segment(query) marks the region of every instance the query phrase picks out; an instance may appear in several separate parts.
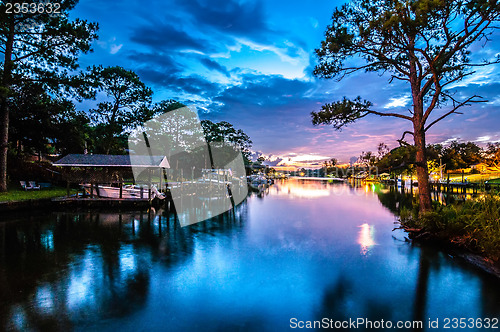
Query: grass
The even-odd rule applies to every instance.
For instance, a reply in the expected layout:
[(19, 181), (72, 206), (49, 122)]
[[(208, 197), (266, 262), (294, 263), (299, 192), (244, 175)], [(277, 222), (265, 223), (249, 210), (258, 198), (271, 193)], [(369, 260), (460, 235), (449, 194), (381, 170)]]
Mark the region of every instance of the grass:
[[(39, 190), (31, 190), (25, 191), (19, 188), (11, 188), (8, 192), (4, 193), (0, 193), (0, 202), (11, 201), (18, 201), (34, 199), (39, 199), (59, 197), (66, 196), (67, 193), (66, 188), (58, 187), (53, 187), (51, 188), (47, 188)], [(70, 193), (72, 194), (76, 193), (76, 190), (71, 190)]]
[(440, 238), (445, 238), (454, 243), (483, 254), (495, 261), (500, 261), (500, 196), (496, 195), (485, 195), (475, 199), (469, 200), (463, 203), (458, 203), (445, 206), (436, 204), (433, 211), (418, 216), (417, 208), (412, 211), (406, 210), (402, 211), (400, 217), (402, 225), (411, 228), (421, 228), (431, 233)]
[(493, 179), (488, 181), (488, 183), (500, 183), (500, 178), (496, 179)]

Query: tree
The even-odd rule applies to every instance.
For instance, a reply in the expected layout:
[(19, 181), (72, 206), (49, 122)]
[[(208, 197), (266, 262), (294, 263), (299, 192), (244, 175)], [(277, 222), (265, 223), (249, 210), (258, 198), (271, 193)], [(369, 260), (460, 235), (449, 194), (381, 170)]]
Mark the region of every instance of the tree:
[[(459, 109), (472, 103), (485, 101), (478, 96), (474, 95), (461, 100), (453, 94), (451, 85), (474, 73), (474, 68), (500, 62), (499, 57), (481, 62), (473, 62), (470, 57), (470, 46), (479, 41), (487, 43), (488, 37), (494, 30), (499, 20), (500, 8), (498, 1), (490, 0), (354, 0), (335, 10), (320, 48), (316, 50), (319, 62), (314, 71), (315, 75), (325, 78), (342, 78), (360, 70), (390, 74), (389, 84), (395, 80), (404, 82), (409, 85), (413, 106), (407, 113), (378, 111), (373, 109), (373, 104), (359, 97), (352, 100), (346, 99), (323, 105), (320, 111), (311, 113), (313, 125), (329, 124), (338, 130), (346, 125), (370, 114), (386, 117), (394, 117), (412, 122), (413, 131), (404, 132), (401, 141), (407, 134), (413, 136), (416, 150), (416, 167), (419, 185), (420, 212), (431, 210), (431, 202), (426, 153), (426, 133), (432, 126), (448, 116), (459, 113)], [(445, 110), (431, 120), (430, 116), (438, 109)]]
[(362, 151), (362, 152), (358, 159), (359, 162), (367, 167), (371, 167), (375, 165), (378, 159), (377, 158), (371, 151), (366, 152)]
[[(241, 152), (243, 156), (246, 163), (249, 163), (251, 152), (252, 142), (249, 136), (240, 129), (235, 129), (233, 125), (225, 121), (215, 123), (209, 120), (202, 120), (201, 125), (204, 131), (205, 136), (207, 143), (218, 142), (225, 143), (235, 145)], [(266, 159), (262, 157), (258, 158), (263, 158), (262, 162)]]
[(500, 143), (490, 143), (487, 145), (486, 154), (485, 152), (486, 157), (485, 159), (487, 164), (495, 170), (500, 171)]
[(474, 164), (480, 163), (483, 159), (483, 149), (473, 142), (461, 143), (457, 141), (452, 141), (449, 146), (442, 148), (442, 161), (446, 166), (446, 170), (454, 170), (463, 168), (467, 168)]
[(141, 81), (136, 73), (118, 66), (104, 68), (101, 66), (95, 66), (89, 70), (89, 73), (85, 75), (87, 80), (93, 88), (85, 92), (85, 97), (95, 97), (100, 93), (104, 94), (109, 100), (98, 103), (96, 109), (91, 110), (91, 117), (96, 127), (96, 131), (100, 139), (96, 147), (96, 151), (108, 154), (109, 152), (118, 153), (123, 152), (126, 145), (126, 132), (134, 127), (147, 121), (152, 117), (152, 113), (149, 108), (151, 101), (153, 92)]
[(85, 144), (85, 136), (88, 132), (88, 118), (83, 114), (76, 111), (73, 103), (67, 99), (51, 97), (40, 83), (27, 83), (13, 87), (10, 100), (10, 131), (9, 135), (11, 143), (16, 143), (17, 151), (34, 152), (55, 152), (56, 149), (62, 151), (75, 151), (82, 152)]
[[(7, 155), (9, 140), (10, 99), (13, 87), (23, 82), (30, 81), (37, 81), (46, 85), (50, 85), (56, 92), (59, 88), (61, 82), (65, 82), (68, 77), (67, 70), (76, 70), (78, 56), (81, 52), (86, 53), (91, 51), (90, 42), (96, 38), (97, 24), (77, 19), (70, 21), (67, 14), (76, 4), (78, 0), (65, 0), (59, 1), (61, 13), (31, 12), (31, 4), (49, 6), (44, 1), (27, 0), (25, 1), (3, 1), (0, 5), (0, 52), (3, 58), (1, 63), (0, 92), (0, 192), (7, 191)], [(6, 4), (13, 4), (13, 10), (8, 14)], [(24, 8), (20, 13), (15, 13), (16, 5)], [(24, 4), (28, 4), (26, 12)]]
[(397, 174), (409, 173), (413, 173), (416, 155), (414, 146), (410, 145), (403, 145), (390, 151), (384, 155), (380, 157), (377, 163), (377, 167), (382, 171), (386, 171), (393, 172)]

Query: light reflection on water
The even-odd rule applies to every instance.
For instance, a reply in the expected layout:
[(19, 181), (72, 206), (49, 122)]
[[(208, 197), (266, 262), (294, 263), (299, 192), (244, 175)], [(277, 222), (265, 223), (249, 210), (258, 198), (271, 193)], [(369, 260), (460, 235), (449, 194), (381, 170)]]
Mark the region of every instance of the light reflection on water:
[(211, 220), (182, 228), (172, 215), (160, 210), (115, 213), (109, 212), (64, 212), (19, 217), (17, 221), (0, 223), (0, 329), (101, 330), (214, 330), (286, 330), (292, 316), (306, 321), (327, 317), (338, 320), (361, 317), (380, 319), (404, 320), (451, 317), (497, 317), (500, 312), (500, 291), (498, 281), (432, 248), (413, 246), (404, 241), (404, 232), (393, 231), (395, 216), (391, 213), (408, 203), (406, 197), (386, 188), (380, 190), (374, 186), (353, 188), (343, 184), (293, 180), (277, 183), (259, 196), (254, 195), (234, 210)]
[(361, 254), (363, 255), (367, 255), (371, 248), (375, 245), (376, 245), (375, 240), (375, 227), (370, 225), (366, 223), (365, 223), (358, 227), (360, 227), (358, 242), (360, 244), (361, 248)]

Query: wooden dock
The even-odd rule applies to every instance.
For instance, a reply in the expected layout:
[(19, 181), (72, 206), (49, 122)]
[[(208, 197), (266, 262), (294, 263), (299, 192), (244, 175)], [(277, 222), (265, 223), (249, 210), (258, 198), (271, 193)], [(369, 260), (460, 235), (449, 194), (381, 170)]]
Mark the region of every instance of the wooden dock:
[(488, 192), (495, 189), (498, 190), (500, 189), (500, 183), (480, 183), (458, 182), (441, 183), (435, 182), (430, 182), (431, 190), (439, 193), (460, 194), (477, 194), (480, 192)]

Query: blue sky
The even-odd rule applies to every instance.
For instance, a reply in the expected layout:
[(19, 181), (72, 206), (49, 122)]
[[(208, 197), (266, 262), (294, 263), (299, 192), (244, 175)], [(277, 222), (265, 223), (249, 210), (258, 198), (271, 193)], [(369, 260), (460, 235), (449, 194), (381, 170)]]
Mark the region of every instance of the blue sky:
[[(100, 26), (99, 40), (94, 43), (94, 52), (81, 57), (81, 67), (101, 64), (105, 66), (119, 65), (137, 72), (143, 81), (154, 90), (154, 101), (174, 99), (197, 107), (200, 117), (218, 121), (225, 120), (244, 130), (253, 140), (254, 150), (286, 161), (311, 161), (334, 157), (346, 162), (363, 151), (374, 150), (381, 141), (394, 148), (403, 131), (410, 128), (409, 122), (397, 119), (367, 117), (339, 132), (327, 126), (313, 127), (310, 120), (310, 112), (319, 109), (323, 103), (360, 95), (373, 102), (376, 109), (396, 111), (410, 107), (408, 87), (400, 83), (388, 84), (388, 78), (374, 74), (359, 73), (339, 82), (314, 78), (312, 72), (316, 61), (314, 51), (320, 44), (334, 8), (345, 1), (306, 1), (167, 0), (137, 1), (81, 0), (71, 16), (98, 22)], [(484, 143), (488, 141), (500, 141), (500, 81), (499, 66), (478, 69), (477, 74), (460, 83), (456, 88), (464, 96), (478, 94), (488, 99), (490, 103), (477, 105), (464, 109), (465, 114), (451, 117), (433, 127), (428, 136), (428, 143), (441, 143), (456, 139), (468, 140)], [(500, 52), (500, 35), (483, 49), (479, 46), (473, 51), (479, 56)]]

